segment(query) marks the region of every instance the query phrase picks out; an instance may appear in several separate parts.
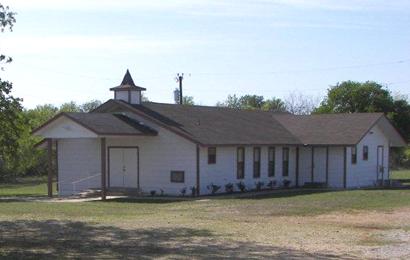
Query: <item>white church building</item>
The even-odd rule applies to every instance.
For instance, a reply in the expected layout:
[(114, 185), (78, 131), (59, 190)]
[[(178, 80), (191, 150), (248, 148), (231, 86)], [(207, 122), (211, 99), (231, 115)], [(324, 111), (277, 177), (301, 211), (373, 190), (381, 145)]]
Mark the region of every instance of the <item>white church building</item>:
[(185, 189), (189, 195), (193, 187), (195, 195), (206, 195), (212, 192), (212, 185), (219, 186), (218, 193), (224, 193), (226, 185), (231, 184), (236, 192), (240, 182), (248, 191), (263, 183), (264, 189), (269, 184), (275, 188), (319, 185), (334, 188), (354, 188), (372, 186), (389, 179), (389, 152), (391, 147), (405, 146), (406, 142), (382, 113), (324, 114), (303, 116), (255, 110), (241, 110), (222, 107), (200, 106), (142, 102), (141, 92), (147, 89), (135, 85), (128, 70), (121, 85), (110, 89), (115, 96), (90, 113), (61, 113), (33, 131), (34, 135), (44, 137), (49, 151), (49, 163), (57, 166), (56, 177), (51, 166), (49, 172), (49, 195), (52, 195), (51, 183), (55, 177), (58, 181), (58, 195), (72, 195), (88, 189), (102, 190), (103, 199), (110, 190), (131, 189), (148, 194), (154, 191), (158, 194), (179, 195)]

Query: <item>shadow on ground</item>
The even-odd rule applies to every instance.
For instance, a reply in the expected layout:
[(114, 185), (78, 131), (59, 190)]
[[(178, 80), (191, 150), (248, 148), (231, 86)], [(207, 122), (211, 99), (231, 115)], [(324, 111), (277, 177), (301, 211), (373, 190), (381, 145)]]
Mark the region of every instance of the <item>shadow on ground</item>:
[(240, 259), (281, 258), (304, 259), (308, 258), (315, 259), (351, 259), (353, 257), (328, 254), (312, 254), (301, 251), (278, 247), (255, 244), (251, 242), (237, 242), (227, 241), (211, 232), (203, 229), (176, 228), (134, 229), (130, 230), (109, 226), (103, 226), (93, 225), (81, 222), (43, 221), (20, 221), (0, 221), (0, 258), (50, 259), (71, 258), (93, 258), (148, 259), (161, 257), (166, 258), (176, 258), (219, 259), (229, 258)]

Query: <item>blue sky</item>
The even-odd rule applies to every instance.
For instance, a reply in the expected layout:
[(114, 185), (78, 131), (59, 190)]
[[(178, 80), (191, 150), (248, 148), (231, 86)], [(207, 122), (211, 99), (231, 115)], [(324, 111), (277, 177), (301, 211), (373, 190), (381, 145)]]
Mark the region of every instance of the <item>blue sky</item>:
[(128, 67), (137, 85), (147, 88), (146, 94), (151, 101), (162, 102), (173, 102), (173, 89), (178, 86), (174, 79), (176, 73), (185, 72), (184, 94), (192, 96), (198, 104), (212, 105), (225, 99), (228, 94), (258, 94), (269, 98), (274, 96), (284, 98), (292, 92), (298, 92), (315, 97), (322, 97), (329, 86), (344, 80), (373, 80), (386, 84), (393, 93), (410, 94), (410, 1), (356, 0), (336, 1), (326, 0), (177, 0), (173, 1), (97, 0), (39, 0), (35, 1), (19, 0), (0, 0), (18, 13), (14, 31), (0, 34), (0, 52), (12, 56), (14, 61), (0, 73), (0, 77), (14, 82), (14, 95), (24, 98), (24, 105), (29, 108), (38, 104), (51, 103), (57, 105), (72, 100), (81, 103), (92, 99), (107, 100), (113, 96), (108, 89), (119, 84)]

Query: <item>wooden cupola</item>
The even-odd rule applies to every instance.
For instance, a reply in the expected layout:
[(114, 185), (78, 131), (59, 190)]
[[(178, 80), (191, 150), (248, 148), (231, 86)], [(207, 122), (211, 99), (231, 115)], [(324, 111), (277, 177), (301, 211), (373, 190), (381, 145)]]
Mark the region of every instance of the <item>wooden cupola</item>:
[(141, 91), (145, 91), (146, 89), (138, 86), (136, 85), (135, 84), (128, 69), (127, 70), (122, 81), (120, 85), (116, 87), (110, 88), (111, 91), (114, 91), (114, 99), (117, 100), (122, 100), (128, 103), (133, 104), (140, 104), (141, 102)]

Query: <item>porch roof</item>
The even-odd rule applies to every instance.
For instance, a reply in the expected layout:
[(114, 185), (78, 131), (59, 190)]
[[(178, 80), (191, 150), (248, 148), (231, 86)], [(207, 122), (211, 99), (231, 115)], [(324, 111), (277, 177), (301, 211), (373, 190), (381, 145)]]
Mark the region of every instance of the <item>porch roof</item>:
[[(45, 137), (47, 137), (46, 131), (57, 127), (65, 122), (63, 118), (67, 119), (81, 126), (97, 136), (118, 135), (118, 136), (127, 135), (158, 135), (157, 131), (136, 120), (121, 114), (103, 113), (61, 113), (56, 116), (32, 132), (35, 135), (39, 135)], [(61, 128), (63, 131), (70, 130), (69, 128), (62, 126)]]

